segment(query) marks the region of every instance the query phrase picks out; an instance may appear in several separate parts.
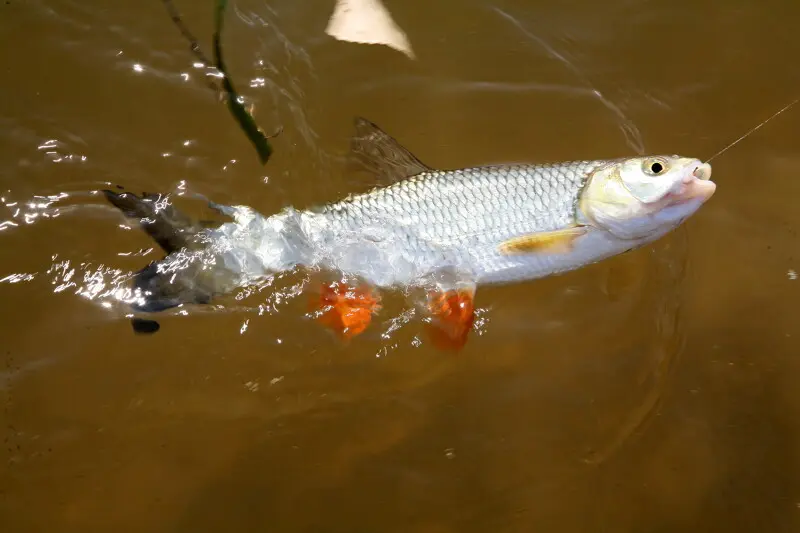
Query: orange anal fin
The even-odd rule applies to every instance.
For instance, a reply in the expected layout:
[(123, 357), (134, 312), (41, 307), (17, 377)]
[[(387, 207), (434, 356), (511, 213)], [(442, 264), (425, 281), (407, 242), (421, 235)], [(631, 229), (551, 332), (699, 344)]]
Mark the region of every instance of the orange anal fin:
[(334, 283), (330, 285), (324, 285), (320, 295), (319, 306), (321, 313), (318, 318), (321, 323), (333, 331), (343, 339), (348, 340), (364, 332), (371, 322), (373, 313), (377, 311), (380, 307), (379, 299), (371, 289), (365, 287), (355, 288)]
[(435, 346), (440, 349), (457, 351), (461, 349), (466, 343), (475, 318), (474, 297), (474, 291), (467, 289), (460, 289), (430, 294), (428, 303), (431, 320), (428, 326), (428, 334)]

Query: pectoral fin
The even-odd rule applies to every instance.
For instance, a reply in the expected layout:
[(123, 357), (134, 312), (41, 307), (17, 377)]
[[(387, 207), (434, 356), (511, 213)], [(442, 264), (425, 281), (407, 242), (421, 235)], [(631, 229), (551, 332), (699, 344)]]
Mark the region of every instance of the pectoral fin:
[(499, 247), (501, 252), (508, 255), (515, 254), (523, 254), (540, 252), (563, 253), (572, 251), (576, 239), (586, 234), (588, 228), (581, 226), (574, 227), (546, 232), (535, 233), (523, 235), (503, 242)]

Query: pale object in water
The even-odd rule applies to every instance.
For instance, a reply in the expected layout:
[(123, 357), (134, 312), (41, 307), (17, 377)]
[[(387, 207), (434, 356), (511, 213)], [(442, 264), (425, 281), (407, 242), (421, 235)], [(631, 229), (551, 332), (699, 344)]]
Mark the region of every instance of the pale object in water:
[(326, 33), (337, 40), (365, 44), (379, 44), (387, 46), (401, 52), (411, 59), (415, 59), (415, 55), (404, 31), (395, 23), (386, 7), (378, 0), (337, 0), (333, 13), (326, 28)]

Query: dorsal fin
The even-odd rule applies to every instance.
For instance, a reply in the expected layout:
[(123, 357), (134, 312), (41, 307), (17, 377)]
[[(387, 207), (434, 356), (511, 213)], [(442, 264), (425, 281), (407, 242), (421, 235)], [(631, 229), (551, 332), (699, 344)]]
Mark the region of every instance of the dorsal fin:
[(354, 121), (355, 132), (352, 138), (349, 157), (351, 166), (353, 163), (357, 169), (368, 172), (380, 183), (387, 185), (433, 169), (424, 164), (396, 140), (373, 123), (361, 117), (356, 117)]

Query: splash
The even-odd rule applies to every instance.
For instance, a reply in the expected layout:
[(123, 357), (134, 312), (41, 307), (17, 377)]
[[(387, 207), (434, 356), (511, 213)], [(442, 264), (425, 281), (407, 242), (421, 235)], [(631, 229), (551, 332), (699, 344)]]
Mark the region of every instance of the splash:
[[(39, 272), (17, 272), (5, 274), (0, 278), (0, 284), (9, 285), (38, 282), (47, 284), (55, 297), (76, 297), (104, 311), (106, 317), (112, 320), (130, 319), (140, 315), (132, 312), (132, 306), (145, 304), (146, 296), (140, 290), (132, 288), (131, 280), (146, 263), (136, 259), (156, 259), (157, 253), (153, 247), (131, 250), (109, 250), (110, 254), (125, 261), (125, 266), (116, 264), (113, 258), (87, 258), (81, 253), (53, 254)], [(208, 305), (185, 305), (159, 313), (158, 317), (185, 317), (210, 314), (229, 314), (244, 315), (240, 328), (240, 334), (250, 333), (258, 322), (280, 315), (287, 315), (305, 323), (300, 328), (313, 328), (314, 324), (306, 320), (314, 317), (295, 308), (302, 297), (307, 296), (309, 288), (319, 283), (320, 272), (293, 269), (268, 276), (253, 276), (243, 281), (243, 285), (227, 297), (221, 297)], [(13, 201), (7, 193), (3, 202), (21, 222), (17, 226), (20, 232), (25, 224), (33, 224), (39, 220), (58, 217), (66, 209), (75, 214), (99, 209), (112, 221), (119, 217), (118, 211), (102, 203), (96, 204), (100, 197), (98, 191), (79, 191), (35, 196), (25, 201)], [(209, 248), (198, 250), (183, 250), (164, 263), (166, 276), (182, 276), (195, 265), (202, 264), (204, 268), (213, 268), (220, 253), (224, 252), (224, 244), (210, 243)], [(381, 322), (374, 325), (383, 349), (393, 350), (403, 343), (391, 342), (399, 331), (410, 324), (414, 314), (413, 310), (383, 316)], [(203, 196), (191, 191), (183, 180), (176, 189), (175, 195), (191, 198)], [(127, 223), (117, 223), (119, 229), (125, 231), (135, 230)], [(167, 203), (169, 194), (159, 200)]]

